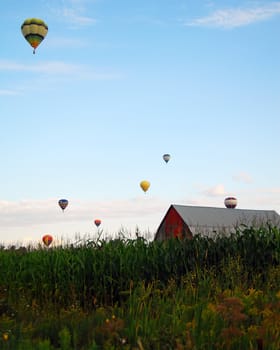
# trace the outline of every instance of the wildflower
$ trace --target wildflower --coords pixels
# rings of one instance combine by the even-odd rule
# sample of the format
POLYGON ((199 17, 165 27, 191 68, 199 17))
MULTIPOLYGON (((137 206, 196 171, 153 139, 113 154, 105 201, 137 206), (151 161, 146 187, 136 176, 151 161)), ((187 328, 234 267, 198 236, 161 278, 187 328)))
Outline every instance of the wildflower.
POLYGON ((208 310, 214 313, 216 312, 216 306, 212 303, 208 303, 207 308, 208 310))
POLYGON ((120 338, 119 340, 122 345, 126 344, 127 341, 126 338, 120 338))
POLYGON ((259 333, 259 329, 260 327, 256 325, 250 325, 248 328, 248 334, 251 338, 255 339, 259 333))
POLYGON ((230 326, 228 327, 223 329, 221 333, 221 334, 224 339, 231 339, 235 337, 241 337, 243 334, 243 332, 238 328, 234 326, 230 326))
POLYGON ((248 314, 252 316, 257 316, 261 313, 260 312, 257 307, 252 307, 248 310, 248 314))
POLYGON ((5 341, 8 341, 9 337, 9 334, 6 332, 5 331, 2 335, 2 339, 5 341))
POLYGON ((243 305, 240 299, 235 297, 227 297, 219 304, 218 304, 216 308, 218 313, 220 314, 225 321, 228 321, 234 323, 245 320, 248 317, 242 312, 243 310, 243 305))

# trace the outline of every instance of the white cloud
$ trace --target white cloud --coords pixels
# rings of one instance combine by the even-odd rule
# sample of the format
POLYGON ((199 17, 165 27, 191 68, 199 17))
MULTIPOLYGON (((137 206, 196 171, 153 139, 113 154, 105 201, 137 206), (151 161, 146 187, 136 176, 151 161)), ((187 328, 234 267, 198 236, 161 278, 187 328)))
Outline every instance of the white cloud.
POLYGON ((96 20, 93 18, 81 15, 81 11, 77 10, 77 8, 64 8, 62 11, 62 16, 68 21, 75 25, 84 26, 91 25, 96 23, 96 20))
POLYGON ((69 222, 77 222, 87 220, 93 220, 93 213, 100 218, 114 219, 125 220, 138 217, 146 217, 162 211, 163 206, 165 208, 167 203, 157 198, 153 198, 149 197, 149 201, 143 196, 125 200, 115 200, 98 202, 90 201, 75 200, 69 201, 69 205, 63 213, 57 203, 57 199, 35 200, 7 201, 0 201, 0 218, 1 226, 14 226, 18 227, 41 224, 41 223, 50 224, 60 223, 65 220, 69 222))
MULTIPOLYGON (((76 27, 92 25, 96 23, 96 19, 88 15, 88 8, 87 4, 89 1, 83 0, 45 0, 45 6, 49 8, 49 9, 60 21, 63 20, 76 27)), ((93 0, 90 1, 92 5, 93 0)))
POLYGON ((18 95, 19 93, 19 92, 15 90, 1 89, 0 90, 0 97, 1 95, 4 96, 11 96, 18 95))
POLYGON ((27 72, 35 73, 53 76, 57 78, 60 76, 67 76, 71 77, 71 80, 75 79, 92 80, 112 80, 121 78, 121 74, 114 72, 107 71, 99 69, 94 70, 92 67, 85 65, 74 64, 61 61, 47 61, 35 64, 26 64, 15 62, 10 61, 0 60, 0 71, 27 72))
POLYGON ((62 62, 56 61, 49 61, 36 64, 26 64, 9 61, 5 61, 3 60, 1 61, 0 62, 0 70, 11 71, 33 72, 38 73, 59 74, 72 74, 76 72, 78 72, 84 69, 84 67, 82 66, 69 63, 62 62))
POLYGON ((244 172, 240 172, 240 173, 233 175, 233 180, 235 180, 235 181, 244 183, 248 184, 253 182, 253 179, 252 178, 248 173, 244 172))
POLYGON ((126 237, 134 237, 136 226, 140 229, 141 234, 150 239, 152 238, 164 215, 170 203, 155 197, 140 196, 135 198, 120 200, 97 201, 69 200, 69 204, 64 213, 58 206, 57 199, 35 200, 7 201, 0 201, 0 243, 10 244, 26 242, 30 241, 35 242, 40 242, 42 234, 49 233, 56 237, 56 241, 61 239, 75 243, 77 236, 83 237, 87 236, 96 237, 97 229, 93 223, 96 218, 103 220, 99 228, 103 233, 103 238, 113 237, 121 230, 126 233, 126 237))
MULTIPOLYGON (((97 237, 97 229, 94 224, 94 220, 98 218, 102 220, 100 229, 104 238, 114 237, 121 230, 126 233, 125 237, 134 237, 136 226, 140 229, 141 234, 151 239, 171 204, 169 200, 144 195, 135 198, 119 200, 97 201, 88 201, 76 199, 69 199, 69 205, 64 212, 58 207, 57 198, 41 200, 0 201, 0 243, 11 244, 15 242, 40 242, 43 234, 48 233, 52 234, 57 242, 75 242, 77 236, 83 237, 88 236, 92 238, 97 237)), ((250 188, 234 194, 238 201, 238 208, 276 210, 280 215, 280 188, 250 188)), ((194 205, 203 206, 224 207, 224 200, 225 193, 224 186, 220 184, 209 189, 184 199, 177 199, 173 204, 194 205)))
POLYGON ((267 20, 275 16, 280 15, 280 2, 279 2, 258 7, 250 8, 235 8, 220 10, 218 10, 208 16, 195 19, 192 21, 185 23, 185 25, 190 26, 213 27, 233 28, 238 27, 245 26, 253 23, 262 21, 267 20))
POLYGON ((261 209, 272 210, 276 210, 280 215, 280 187, 272 188, 274 187, 269 187, 265 188, 256 188, 244 191, 240 191, 238 195, 240 204, 243 208, 261 209))
POLYGON ((266 187, 258 188, 250 186, 240 190, 240 188, 236 191, 231 193, 224 191, 223 193, 223 185, 218 185, 202 191, 200 191, 196 194, 194 194, 183 200, 177 202, 183 204, 188 205, 207 206, 220 207, 224 207, 224 198, 227 196, 233 196, 237 198, 238 202, 238 208, 247 209, 272 210, 277 211, 280 215, 280 187, 266 187))
POLYGON ((52 37, 48 38, 48 47, 53 47, 61 49, 62 48, 84 48, 90 45, 89 44, 86 40, 83 39, 69 38, 60 37, 56 36, 57 37, 52 37))
POLYGON ((224 196, 225 194, 225 190, 224 185, 220 184, 219 184, 215 186, 204 190, 201 192, 207 196, 214 197, 220 196, 224 196))

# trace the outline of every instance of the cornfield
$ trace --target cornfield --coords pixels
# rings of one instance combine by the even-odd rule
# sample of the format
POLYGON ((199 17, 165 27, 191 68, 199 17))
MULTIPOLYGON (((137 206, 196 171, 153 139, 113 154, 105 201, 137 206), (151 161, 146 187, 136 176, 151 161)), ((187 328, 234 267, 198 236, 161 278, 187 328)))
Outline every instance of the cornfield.
POLYGON ((142 238, 131 240, 120 238, 108 241, 88 242, 79 246, 70 245, 50 248, 39 247, 1 248, 0 256, 0 348, 16 350, 40 350, 147 349, 208 349, 257 349, 280 350, 280 229, 268 226, 256 229, 247 227, 227 237, 220 235, 214 238, 196 236, 190 240, 170 240, 149 242, 142 238))

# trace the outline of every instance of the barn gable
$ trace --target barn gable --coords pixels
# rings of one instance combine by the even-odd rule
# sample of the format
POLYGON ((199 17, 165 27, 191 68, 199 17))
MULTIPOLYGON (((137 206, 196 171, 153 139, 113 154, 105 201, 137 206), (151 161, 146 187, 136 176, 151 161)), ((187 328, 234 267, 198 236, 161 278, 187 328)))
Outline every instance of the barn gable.
POLYGON ((239 209, 233 209, 209 207, 175 205, 171 205, 167 212, 158 229, 155 236, 155 240, 161 240, 172 237, 191 237, 196 234, 200 234, 210 236, 220 232, 227 234, 234 231, 238 226, 243 225, 258 227, 264 224, 271 223, 269 224, 280 226, 280 217, 274 210, 261 210, 239 209))
POLYGON ((176 209, 174 205, 171 205, 166 214, 159 227, 157 231, 156 237, 155 239, 163 240, 164 239, 173 237, 182 238, 188 237, 190 238, 192 236, 190 231, 186 223, 183 218, 180 214, 176 209))

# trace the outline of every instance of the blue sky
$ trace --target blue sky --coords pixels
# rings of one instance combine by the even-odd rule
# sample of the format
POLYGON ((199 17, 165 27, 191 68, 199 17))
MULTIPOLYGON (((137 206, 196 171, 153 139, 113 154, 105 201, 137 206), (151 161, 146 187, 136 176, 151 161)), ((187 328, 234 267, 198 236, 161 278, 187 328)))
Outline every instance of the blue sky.
POLYGON ((76 235, 97 235, 93 220, 100 217, 104 236, 114 235, 121 228, 133 236, 136 226, 143 232, 154 233, 170 204, 201 205, 223 207, 224 198, 229 195, 237 196, 239 208, 270 209, 280 212, 279 120, 280 110, 280 1, 139 0, 48 0, 28 1, 9 0, 0 2, 1 25, 0 86, 0 153, 1 161, 0 184, 0 242, 37 242, 44 233, 52 233, 57 239, 73 240, 76 235), (42 18, 49 26, 48 34, 33 56, 32 49, 22 36, 19 26, 29 17, 42 18), (62 213, 56 202, 61 198, 68 198, 69 207, 62 213), (138 183, 145 179, 152 183, 148 193, 143 193, 138 183), (167 165, 162 158, 163 153, 171 153, 171 159, 167 165))

